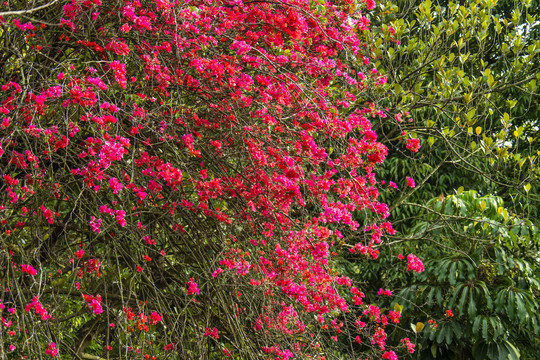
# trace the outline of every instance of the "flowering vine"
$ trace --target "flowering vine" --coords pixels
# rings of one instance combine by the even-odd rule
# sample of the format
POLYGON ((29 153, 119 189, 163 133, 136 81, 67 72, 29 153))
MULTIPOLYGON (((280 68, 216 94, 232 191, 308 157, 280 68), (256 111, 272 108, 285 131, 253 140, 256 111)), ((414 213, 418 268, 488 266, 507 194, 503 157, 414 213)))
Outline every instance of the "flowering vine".
MULTIPOLYGON (((376 8, 375 1, 327 1, 322 11, 307 0, 253 2, 238 0, 72 1, 51 2, 49 11, 37 12, 30 22, 7 15, 0 17, 3 34, 13 33, 23 50, 9 58, 16 71, 1 74, 0 162, 3 182, 0 192, 0 248, 2 299, 12 310, 3 321, 9 351, 31 358, 26 341, 49 345, 43 353, 54 358, 71 348, 87 359, 127 350, 152 360, 176 350, 180 356, 206 357, 209 353, 256 358, 324 358, 324 353, 347 342, 355 355, 370 352, 380 358, 395 359, 400 344, 387 344, 387 329, 400 321, 400 311, 385 312, 374 304, 364 304, 362 288, 340 272, 338 262, 346 247, 359 262, 377 259, 384 236, 394 234, 387 205, 381 202, 376 169, 389 152, 372 129, 371 120, 388 116, 376 103, 366 103, 366 92, 388 81, 373 64, 365 34, 369 29, 368 11, 376 8), (81 336, 69 337, 64 329, 73 329, 81 336), (26 326, 31 323, 36 334, 31 337, 26 326)), ((410 253, 406 266, 409 271, 423 271, 422 261, 410 253)), ((406 148, 416 153, 420 146, 417 139, 406 139, 406 148)), ((379 295, 392 296, 392 291, 381 289, 379 295)), ((408 351, 415 346, 407 340, 408 351)))

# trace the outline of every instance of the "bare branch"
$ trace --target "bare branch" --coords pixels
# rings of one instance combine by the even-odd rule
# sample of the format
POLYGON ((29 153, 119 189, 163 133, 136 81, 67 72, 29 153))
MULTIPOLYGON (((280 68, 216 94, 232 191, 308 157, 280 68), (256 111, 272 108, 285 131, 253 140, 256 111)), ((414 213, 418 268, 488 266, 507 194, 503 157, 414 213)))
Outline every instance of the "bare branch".
POLYGON ((84 359, 93 360, 105 360, 104 358, 90 354, 85 353, 81 353, 81 357, 84 359))
POLYGON ((53 1, 37 7, 36 8, 28 9, 13 11, 8 11, 0 12, 0 16, 21 15, 32 13, 43 9, 51 6, 58 2, 60 0, 53 0, 53 1))

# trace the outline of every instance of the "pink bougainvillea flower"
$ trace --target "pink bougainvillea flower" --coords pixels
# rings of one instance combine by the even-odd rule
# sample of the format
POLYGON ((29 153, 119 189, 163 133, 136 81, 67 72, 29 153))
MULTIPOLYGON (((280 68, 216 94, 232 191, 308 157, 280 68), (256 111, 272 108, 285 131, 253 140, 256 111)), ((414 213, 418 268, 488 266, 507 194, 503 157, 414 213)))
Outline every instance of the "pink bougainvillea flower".
POLYGON ((397 311, 389 311, 388 317, 390 318, 391 322, 395 323, 399 323, 400 322, 401 312, 397 311))
POLYGON ((381 290, 380 288, 377 294, 380 295, 392 296, 392 292, 389 290, 385 290, 381 288, 381 290))
POLYGON ((89 309, 93 311, 92 312, 96 314, 100 314, 103 313, 103 309, 101 303, 101 297, 100 295, 96 295, 94 296, 90 295, 82 294, 82 296, 88 304, 89 309))
POLYGON ((150 317, 152 321, 152 324, 155 325, 163 320, 162 319, 162 318, 157 312, 153 311, 152 313, 151 311, 150 317))
POLYGON ((39 300, 38 296, 33 296, 32 298, 32 302, 25 307, 25 311, 28 312, 32 309, 34 309, 35 313, 38 315, 40 315, 42 320, 47 320, 52 318, 52 316, 48 314, 47 310, 45 309, 39 300))
POLYGON ((125 43, 126 42, 113 40, 114 41, 109 42, 105 47, 107 50, 111 50, 118 55, 126 56, 130 53, 130 49, 128 45, 125 43))
POLYGON ((212 277, 216 278, 219 274, 223 272, 223 269, 219 268, 218 268, 212 273, 212 277))
POLYGON ((407 255, 407 260, 408 262, 407 267, 408 271, 415 271, 419 273, 420 272, 424 271, 424 267, 423 263, 419 258, 412 254, 407 255))
POLYGON ((113 194, 117 194, 118 192, 122 190, 123 186, 121 182, 117 179, 113 177, 109 179, 109 185, 112 190, 113 190, 113 194))
POLYGON ((30 275, 35 275, 37 274, 37 270, 30 265, 26 264, 21 264, 21 271, 30 275))
POLYGON ((398 358, 394 351, 386 351, 382 356, 383 359, 390 360, 398 360, 398 358))
POLYGON ((195 293, 198 294, 200 294, 200 289, 199 291, 198 285, 195 281, 194 278, 190 278, 188 282, 187 281, 188 289, 188 295, 191 295, 195 293))
POLYGON ((211 337, 215 339, 219 339, 218 330, 215 326, 211 331, 208 327, 206 327, 204 335, 206 337, 211 337))
POLYGON ((51 356, 51 357, 55 357, 58 353, 58 348, 57 350, 56 345, 54 342, 50 342, 48 345, 48 349, 44 352, 47 354, 51 356))
POLYGON ((410 138, 406 140, 406 148, 414 152, 419 152, 417 151, 421 148, 420 144, 420 140, 417 138, 410 138))
POLYGON ((402 344, 403 343, 404 343, 407 349, 411 354, 414 353, 415 344, 411 343, 409 339, 410 338, 404 338, 400 340, 402 344))

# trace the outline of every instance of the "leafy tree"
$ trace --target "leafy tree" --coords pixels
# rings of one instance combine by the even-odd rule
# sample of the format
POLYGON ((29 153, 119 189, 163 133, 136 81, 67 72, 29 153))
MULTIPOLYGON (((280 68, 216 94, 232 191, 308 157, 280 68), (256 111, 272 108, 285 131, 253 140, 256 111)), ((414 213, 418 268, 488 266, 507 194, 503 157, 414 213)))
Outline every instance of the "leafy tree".
MULTIPOLYGON (((374 53, 381 58, 377 65, 386 71, 389 81, 383 90, 390 111, 401 108, 409 111, 412 123, 403 118, 393 122, 385 121, 374 125, 386 137, 390 150, 390 159, 384 164, 389 180, 404 182, 405 176, 412 176, 423 190, 412 190, 410 202, 425 201, 441 193, 445 195, 460 187, 502 196, 510 210, 532 219, 538 218, 538 121, 539 117, 537 83, 540 78, 538 54, 540 48, 538 6, 537 2, 489 1, 471 1, 466 3, 418 1, 414 2, 387 2, 380 21, 385 29, 382 34, 373 32, 374 53), (402 151, 399 138, 418 138, 422 146, 417 157, 412 158, 402 151)), ((407 199, 399 194, 400 200, 392 196, 385 198, 397 208, 399 202, 407 199)), ((401 218, 414 216, 415 209, 400 207, 405 213, 401 218)))
POLYGON ((540 348, 540 304, 537 299, 540 294, 540 271, 537 254, 540 237, 537 227, 529 220, 520 219, 508 212, 500 198, 489 195, 481 197, 474 190, 448 196, 443 199, 436 198, 426 203, 424 221, 419 221, 410 231, 408 235, 424 249, 419 252, 430 259, 426 262, 427 270, 399 292, 397 299, 401 298, 405 308, 409 309, 411 303, 421 307, 423 312, 444 314, 446 309, 450 309, 443 320, 428 326, 422 335, 423 358, 473 358, 478 359, 491 358, 534 358, 540 348))
POLYGON ((391 116, 374 122, 374 127, 384 135, 390 153, 379 174, 389 185, 382 197, 391 207, 391 219, 398 233, 389 237, 379 262, 360 266, 353 257, 342 263, 355 280, 365 282, 366 293, 375 294, 380 286, 385 288, 370 299, 402 311, 402 323, 411 323, 411 328, 396 329, 390 336, 417 338, 418 358, 477 359, 535 358, 538 348, 538 248, 538 110, 537 82, 540 78, 537 49, 540 45, 537 3, 503 1, 437 2, 424 1, 408 2, 385 2, 374 21, 382 26, 382 32, 372 31, 372 52, 380 58, 376 66, 387 71, 388 83, 367 94, 370 99, 383 99, 391 116), (426 261, 426 272, 412 277, 401 270, 398 254, 406 255, 412 251, 426 261), (398 109, 409 110, 408 118, 394 112, 398 109), (404 150, 402 145, 406 140, 416 152, 404 150), (383 295, 391 290, 396 296, 387 298, 383 295))
MULTIPOLYGON (((1 4, 0 120, 0 229, 0 305, 2 326, 0 349, 3 358, 129 359, 290 358, 349 358, 357 356, 392 359, 412 345, 409 341, 386 345, 387 331, 399 322, 399 313, 363 303, 363 292, 340 273, 338 262, 345 244, 366 258, 377 258, 381 233, 393 233, 387 205, 379 201, 379 184, 373 172, 386 157, 388 149, 379 142, 369 120, 385 116, 378 103, 357 100, 384 84, 385 79, 369 62, 368 19, 362 14, 375 3, 334 2, 286 1, 141 1, 54 1, 44 2, 9 1, 1 4), (362 227, 373 235, 368 242, 356 241, 362 227)), ((421 272, 423 263, 411 257, 410 268, 421 272)))

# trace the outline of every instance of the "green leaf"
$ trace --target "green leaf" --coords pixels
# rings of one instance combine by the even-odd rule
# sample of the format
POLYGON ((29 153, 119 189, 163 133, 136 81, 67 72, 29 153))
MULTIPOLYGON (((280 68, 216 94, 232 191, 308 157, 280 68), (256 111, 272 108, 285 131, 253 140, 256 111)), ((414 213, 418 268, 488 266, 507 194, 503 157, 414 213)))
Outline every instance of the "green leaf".
POLYGON ((482 318, 482 317, 479 316, 474 318, 474 324, 473 322, 472 332, 474 333, 478 333, 482 318))
POLYGON ((488 348, 487 344, 481 341, 477 341, 473 348, 473 351, 474 359, 486 359, 487 352, 488 348))
POLYGON ((537 319, 538 317, 538 312, 535 317, 534 315, 532 318, 533 331, 535 335, 538 335, 540 332, 540 327, 537 319))
POLYGON ((454 339, 461 339, 464 335, 463 330, 462 332, 462 327, 460 323, 456 321, 453 321, 449 324, 451 325, 454 336, 454 339))
POLYGON ((500 335, 499 332, 500 324, 498 320, 494 317, 490 317, 489 320, 494 332, 493 340, 497 340, 498 336, 500 335))
POLYGON ((523 300, 522 295, 523 294, 517 293, 516 296, 516 306, 518 318, 521 324, 522 323, 528 320, 529 317, 527 311, 526 306, 523 300))
POLYGON ((438 349, 435 343, 433 343, 430 349, 433 357, 434 358, 436 359, 437 357, 437 351, 438 349))
POLYGON ((432 305, 433 301, 433 298, 435 293, 436 287, 431 287, 431 288, 426 297, 426 300, 428 305, 432 305))
POLYGON ((482 320, 482 334, 483 338, 486 342, 490 340, 488 337, 488 325, 487 320, 488 319, 484 318, 482 320))
POLYGON ((454 286, 456 283, 456 269, 457 265, 456 262, 452 262, 452 263, 449 270, 448 277, 449 283, 454 286))
POLYGON ((446 327, 445 325, 446 330, 446 334, 445 338, 446 340, 446 344, 449 345, 453 342, 453 327, 447 325, 446 327))
POLYGON ((453 215, 454 210, 453 212, 452 202, 447 200, 447 201, 444 202, 446 203, 445 206, 444 211, 445 215, 453 215))
POLYGON ((437 287, 437 292, 435 294, 438 306, 442 306, 444 300, 443 293, 442 289, 439 287, 437 287))
POLYGON ((479 284, 483 292, 484 296, 484 300, 486 303, 488 309, 491 310, 493 309, 493 301, 490 293, 485 283, 482 281, 483 282, 479 282, 479 284))
POLYGON ((472 318, 476 316, 476 312, 477 310, 475 300, 475 298, 472 293, 473 291, 471 288, 471 293, 469 299, 470 297, 468 308, 468 314, 469 318, 472 318))
POLYGON ((512 360, 519 360, 520 358, 520 352, 517 347, 513 344, 506 340, 503 342, 503 346, 505 346, 508 352, 507 359, 512 360))
POLYGON ((446 331, 446 327, 441 327, 438 331, 436 339, 437 343, 441 344, 445 339, 446 331))
POLYGON ((435 271, 438 275, 438 279, 439 283, 445 283, 448 277, 449 269, 451 265, 451 261, 448 259, 444 259, 438 263, 436 269, 435 267, 435 271))
POLYGON ((506 307, 508 315, 511 320, 515 320, 515 295, 513 291, 509 291, 508 294, 507 301, 507 305, 506 307))
POLYGON ((500 313, 501 312, 502 312, 506 304, 507 294, 508 293, 507 289, 503 288, 498 293, 495 300, 495 310, 500 313))
POLYGON ((469 289, 468 287, 464 285, 463 287, 463 291, 462 291, 460 300, 458 306, 458 310, 460 315, 463 315, 464 313, 464 308, 467 301, 467 297, 469 289))
POLYGON ((474 107, 472 108, 467 112, 466 117, 468 119, 472 119, 476 113, 476 109, 474 107))

